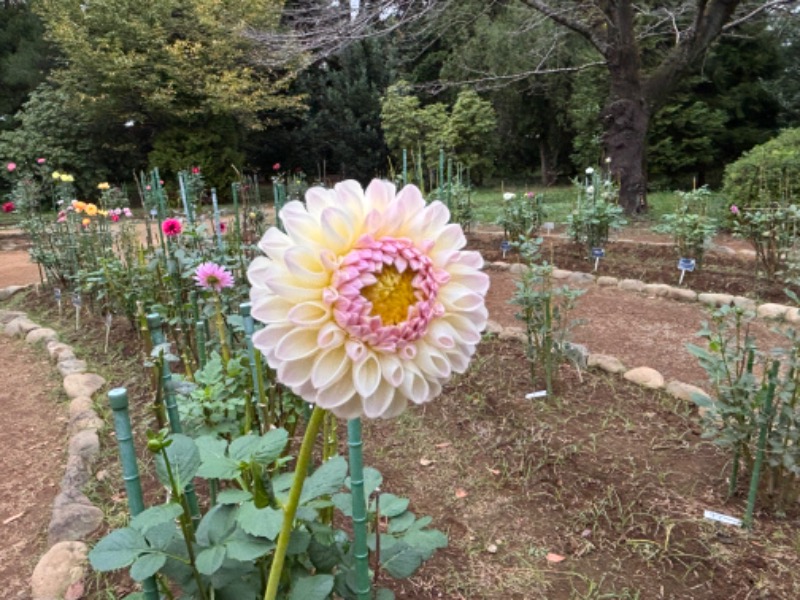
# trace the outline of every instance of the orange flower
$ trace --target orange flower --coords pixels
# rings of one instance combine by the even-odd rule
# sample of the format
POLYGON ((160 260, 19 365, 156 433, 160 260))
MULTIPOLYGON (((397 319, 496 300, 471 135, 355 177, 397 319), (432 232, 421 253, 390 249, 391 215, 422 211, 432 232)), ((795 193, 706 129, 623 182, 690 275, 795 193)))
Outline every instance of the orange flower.
POLYGON ((87 207, 86 203, 81 201, 75 200, 72 201, 72 206, 76 212, 80 213, 80 212, 84 211, 87 207))
POLYGON ((96 205, 91 203, 85 205, 85 211, 88 216, 96 216, 98 213, 98 209, 96 205))
POLYGON ((87 227, 90 225, 91 221, 92 220, 88 218, 84 218, 82 221, 82 225, 85 227, 87 227))

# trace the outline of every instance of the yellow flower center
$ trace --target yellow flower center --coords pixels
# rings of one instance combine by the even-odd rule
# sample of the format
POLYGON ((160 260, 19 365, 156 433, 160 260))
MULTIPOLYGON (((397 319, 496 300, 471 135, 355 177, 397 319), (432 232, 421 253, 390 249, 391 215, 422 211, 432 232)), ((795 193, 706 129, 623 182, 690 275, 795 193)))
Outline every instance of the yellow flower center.
POLYGON ((401 274, 394 265, 388 265, 383 268, 381 272, 376 274, 377 282, 361 290, 362 296, 372 304, 371 315, 380 317, 384 326, 396 325, 408 319, 408 309, 415 304, 417 300, 412 282, 415 274, 411 269, 407 269, 401 274))

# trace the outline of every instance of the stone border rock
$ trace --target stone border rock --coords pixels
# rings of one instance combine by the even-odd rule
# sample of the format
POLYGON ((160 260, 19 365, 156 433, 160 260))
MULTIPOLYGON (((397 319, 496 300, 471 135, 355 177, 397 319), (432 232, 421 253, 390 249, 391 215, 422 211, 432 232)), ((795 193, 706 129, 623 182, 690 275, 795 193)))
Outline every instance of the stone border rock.
MULTIPOLYGON (((754 313, 759 318, 775 321, 781 321, 795 326, 800 325, 800 308, 774 303, 758 304, 748 297, 716 293, 699 293, 687 288, 662 284, 649 284, 637 279, 620 279, 613 277, 578 271, 571 271, 554 268, 551 275, 553 279, 565 284, 578 286, 595 285, 602 287, 615 287, 620 290, 684 302, 698 302, 713 308, 731 304, 754 313)), ((486 263, 483 267, 499 270, 507 270, 513 274, 520 274, 527 268, 523 264, 499 261, 486 263)))
MULTIPOLYGON (((72 347, 59 341, 57 333, 51 329, 42 327, 30 320, 23 311, 0 310, 0 323, 6 336, 24 338, 27 343, 34 345, 43 344, 62 376, 64 389, 69 399, 69 440, 66 466, 59 493, 54 500, 51 520, 48 529, 48 550, 38 561, 31 579, 31 593, 33 600, 58 600, 82 597, 88 565, 87 556, 89 549, 85 540, 102 526, 104 513, 83 494, 82 489, 92 477, 92 469, 100 450, 98 431, 105 425, 94 409, 92 397, 107 382, 97 374, 88 373, 85 361, 77 359, 72 347)), ((24 287, 19 285, 0 289, 0 299, 6 299, 24 287)))

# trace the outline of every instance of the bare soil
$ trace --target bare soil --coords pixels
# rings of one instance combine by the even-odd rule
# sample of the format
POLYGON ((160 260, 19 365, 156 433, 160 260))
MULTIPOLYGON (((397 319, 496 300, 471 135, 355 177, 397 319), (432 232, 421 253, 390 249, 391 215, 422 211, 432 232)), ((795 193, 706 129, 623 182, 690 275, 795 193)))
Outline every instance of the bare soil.
MULTIPOLYGON (((489 339, 480 347, 469 372, 449 383, 444 394, 429 406, 413 409, 394 421, 365 424, 367 460, 384 474, 384 489, 410 497, 413 512, 434 516, 434 525, 446 531, 450 541, 411 581, 391 583, 399 598, 425 600, 437 598, 478 600, 513 599, 792 599, 800 596, 800 515, 796 509, 778 516, 759 510, 753 533, 703 520, 704 508, 741 517, 744 505, 744 481, 734 498, 726 500, 728 457, 702 436, 695 409, 658 392, 645 391, 617 377, 562 368, 556 398, 532 401, 523 398, 531 389, 522 344, 489 339)), ((574 328, 572 339, 594 351, 615 355, 629 366, 650 365, 670 377, 704 386, 706 376, 684 349, 708 314, 699 304, 686 304, 594 287, 580 298, 573 316, 584 321, 574 328)), ((663 240, 642 233, 647 246, 620 243, 608 248, 599 273, 676 284, 675 257, 669 247, 652 245, 663 240)), ((721 254, 710 256, 704 270, 688 275, 687 284, 697 291, 729 292, 785 302, 782 296, 754 279, 752 263, 721 254)), ((493 283, 487 300, 491 318, 507 326, 521 326, 509 301, 516 285, 509 271, 488 270, 493 283)), ((0 342, 0 358, 11 361, 19 356, 37 372, 27 380, 17 366, 6 370, 5 390, 38 389, 45 358, 27 357, 5 337, 0 342)), ((38 273, 9 248, 3 248, 0 286, 38 281, 38 273)), ((30 502, 15 499, 29 476, 23 468, 0 474, 3 485, 0 515, 21 503, 29 514, 30 502)), ((6 432, 37 431, 47 422, 63 429, 46 411, 22 414, 4 412, 6 432)), ((1 583, 31 568, 40 553, 34 544, 1 559, 1 583)), ((554 240, 551 256, 558 267, 589 272, 593 265, 560 240, 554 240)), ((103 369, 137 352, 123 323, 110 356, 96 355, 103 369)), ((470 245, 483 250, 488 260, 499 260, 499 237, 494 232, 471 236, 470 245)), ((44 438, 27 438, 27 449, 46 439, 49 454, 63 455, 63 439, 48 432, 44 438)), ((36 521, 41 531, 50 515, 48 502, 36 521)), ((766 326, 756 332, 770 346, 775 340, 766 326)), ((60 478, 60 463, 44 481, 48 486, 60 478)), ((107 489, 111 503, 125 503, 118 490, 107 489)), ((128 379, 114 382, 135 388, 138 375, 130 372, 128 379)), ((111 579, 117 591, 129 591, 122 578, 111 579)), ((0 395, 4 406, 20 396, 0 395)), ((98 588, 90 597, 107 597, 98 588)))

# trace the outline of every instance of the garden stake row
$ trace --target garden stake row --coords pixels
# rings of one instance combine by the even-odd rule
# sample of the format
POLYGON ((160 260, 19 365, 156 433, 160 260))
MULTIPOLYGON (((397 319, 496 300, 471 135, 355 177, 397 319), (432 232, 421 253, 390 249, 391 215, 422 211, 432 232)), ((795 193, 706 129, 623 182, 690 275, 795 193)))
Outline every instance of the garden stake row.
MULTIPOLYGON (((108 400, 113 413, 114 425, 122 467, 123 477, 130 513, 133 518, 145 510, 144 503, 133 438, 129 412, 127 392, 125 388, 114 388, 108 392, 108 400)), ((159 595, 155 577, 151 576, 145 579, 142 583, 145 600, 159 600, 159 595)))
POLYGON ((250 405, 250 409, 256 418, 261 421, 260 431, 263 433, 270 424, 267 413, 267 400, 263 374, 263 365, 260 352, 254 348, 252 341, 252 336, 254 332, 254 321, 251 315, 251 305, 249 302, 240 304, 240 313, 243 319, 245 334, 245 339, 250 366, 254 393, 250 405), (258 410, 260 407, 264 412, 259 416, 258 410))
MULTIPOLYGON (((352 520, 354 532, 354 549, 356 593, 358 600, 369 600, 371 596, 371 585, 369 574, 367 535, 367 507, 364 489, 362 428, 360 418, 348 419, 348 444, 350 464, 350 485, 352 497, 352 520)), ((376 530, 376 536, 380 536, 380 532, 376 530)))

